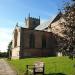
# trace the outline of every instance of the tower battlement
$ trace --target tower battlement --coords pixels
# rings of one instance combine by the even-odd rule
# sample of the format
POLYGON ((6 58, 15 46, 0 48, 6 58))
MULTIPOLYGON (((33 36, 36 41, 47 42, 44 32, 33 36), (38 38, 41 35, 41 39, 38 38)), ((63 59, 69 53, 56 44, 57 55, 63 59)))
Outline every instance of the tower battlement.
POLYGON ((28 18, 25 19, 25 22, 29 29, 35 29, 39 24, 40 26, 40 17, 38 18, 30 17, 30 16, 29 14, 28 18))

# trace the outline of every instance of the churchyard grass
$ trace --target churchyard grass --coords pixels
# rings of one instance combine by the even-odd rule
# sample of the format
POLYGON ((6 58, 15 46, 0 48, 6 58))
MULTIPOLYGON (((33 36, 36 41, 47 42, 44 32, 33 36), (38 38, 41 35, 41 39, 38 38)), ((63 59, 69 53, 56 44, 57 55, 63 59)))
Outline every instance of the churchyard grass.
POLYGON ((48 75, 75 75, 75 69, 74 65, 75 63, 75 59, 73 60, 72 60, 67 57, 40 57, 36 58, 28 58, 17 60, 19 59, 15 60, 8 61, 8 62, 11 66, 11 67, 17 71, 19 75, 24 75, 24 73, 26 70, 26 66, 27 64, 31 65, 35 63, 37 61, 43 61, 45 64, 45 74, 48 75), (60 73, 62 74, 57 74, 60 73))

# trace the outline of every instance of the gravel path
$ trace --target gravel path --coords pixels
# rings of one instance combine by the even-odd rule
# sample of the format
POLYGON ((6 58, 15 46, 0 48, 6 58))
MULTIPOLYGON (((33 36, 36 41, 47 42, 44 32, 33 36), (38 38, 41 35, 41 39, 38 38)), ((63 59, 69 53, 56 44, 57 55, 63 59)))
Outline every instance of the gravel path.
POLYGON ((13 71, 9 65, 4 59, 0 59, 0 75, 17 75, 15 71, 13 71))

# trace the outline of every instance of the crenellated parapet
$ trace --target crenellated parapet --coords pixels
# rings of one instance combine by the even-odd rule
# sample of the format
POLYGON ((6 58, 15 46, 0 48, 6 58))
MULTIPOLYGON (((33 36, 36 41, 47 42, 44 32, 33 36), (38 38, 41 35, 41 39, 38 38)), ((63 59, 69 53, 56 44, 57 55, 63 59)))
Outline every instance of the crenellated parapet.
POLYGON ((25 17, 25 22, 29 29, 35 29, 39 24, 40 26, 40 17, 38 18, 30 17, 30 14, 26 19, 25 17))

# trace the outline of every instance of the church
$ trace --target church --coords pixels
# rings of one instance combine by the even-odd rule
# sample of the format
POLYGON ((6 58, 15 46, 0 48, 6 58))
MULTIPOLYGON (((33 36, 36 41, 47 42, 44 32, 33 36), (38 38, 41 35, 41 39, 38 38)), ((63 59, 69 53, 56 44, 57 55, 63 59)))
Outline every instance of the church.
POLYGON ((49 32, 41 30, 36 30, 36 27, 40 25, 40 17, 38 18, 31 17, 30 14, 25 20, 25 22, 28 27, 29 28, 21 27, 17 25, 16 26, 13 32, 12 44, 11 51, 11 59, 17 59, 31 57, 43 57, 52 56, 56 56, 56 52, 57 48, 56 45, 57 47, 57 42, 55 38, 55 34, 54 34, 51 32, 49 32))

